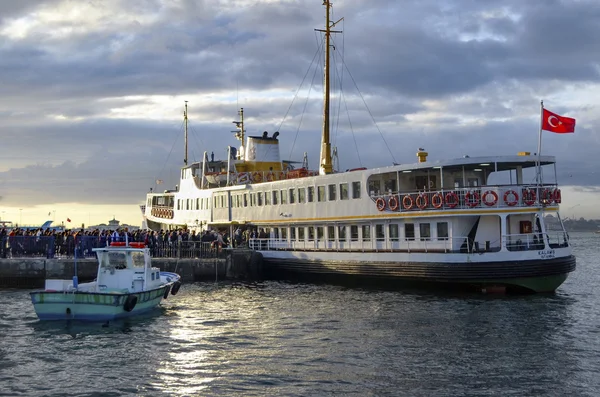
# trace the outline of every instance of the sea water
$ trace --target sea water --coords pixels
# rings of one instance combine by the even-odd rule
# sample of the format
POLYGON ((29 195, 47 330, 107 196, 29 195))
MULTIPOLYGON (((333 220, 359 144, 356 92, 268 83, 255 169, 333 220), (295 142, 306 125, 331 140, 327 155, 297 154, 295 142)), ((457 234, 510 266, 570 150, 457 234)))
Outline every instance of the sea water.
POLYGON ((600 235, 579 233, 571 236, 577 258, 577 269, 555 294, 522 296, 448 294, 420 291, 390 291, 321 285, 268 282, 256 284, 226 283, 198 283, 184 285, 177 296, 171 296, 151 315, 105 325, 73 322, 40 322, 34 313, 27 290, 0 290, 0 396, 325 396, 600 396, 600 274, 596 271, 600 249, 600 235))

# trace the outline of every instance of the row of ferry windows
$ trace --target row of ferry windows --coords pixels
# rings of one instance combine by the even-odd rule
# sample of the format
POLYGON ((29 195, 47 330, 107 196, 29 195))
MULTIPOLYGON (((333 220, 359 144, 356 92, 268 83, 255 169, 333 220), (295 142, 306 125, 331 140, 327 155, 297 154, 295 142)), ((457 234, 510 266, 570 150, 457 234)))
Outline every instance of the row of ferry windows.
MULTIPOLYGON (((426 241, 434 239, 441 240, 447 240, 449 236, 448 231, 448 222, 436 222, 433 229, 437 234, 432 235, 432 223, 421 223, 416 225, 413 223, 404 223, 404 236, 400 236, 401 226, 397 224, 377 224, 372 227, 371 225, 327 226, 289 227, 290 241, 303 241, 324 240, 326 234, 328 241, 361 241, 365 242, 370 241, 373 237, 377 241, 385 241, 386 238, 392 241, 398 241, 402 238, 408 241, 412 241, 418 239, 422 241, 426 241), (418 237, 415 231, 419 232, 418 237), (386 225, 387 227, 387 237, 386 234, 386 225)), ((267 235, 271 238, 287 240, 288 232, 288 227, 266 229, 267 235)))
MULTIPOLYGON (((313 202, 319 202, 355 199, 360 199, 361 195, 361 182, 357 181, 350 184, 346 183, 324 185, 316 187, 316 196, 314 186, 276 190, 268 192, 258 192, 238 194, 232 195, 232 207, 249 207, 268 205, 291 204, 313 202)), ((200 210, 209 209, 209 198, 199 198, 197 199, 178 199, 177 204, 177 210, 200 210)), ((227 195, 215 195, 213 202, 213 208, 228 208, 227 195)))

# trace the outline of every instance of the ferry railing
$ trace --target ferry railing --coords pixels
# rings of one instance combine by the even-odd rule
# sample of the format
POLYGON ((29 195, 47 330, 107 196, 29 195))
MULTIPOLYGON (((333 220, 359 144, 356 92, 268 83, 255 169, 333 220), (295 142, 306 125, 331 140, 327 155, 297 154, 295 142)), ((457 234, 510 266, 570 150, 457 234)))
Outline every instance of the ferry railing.
POLYGON ((476 241, 462 235, 462 237, 425 238, 415 237, 393 239, 384 243, 375 239, 364 240, 348 239, 340 241, 322 240, 288 240, 273 238, 257 238, 249 239, 248 244, 249 249, 262 251, 285 250, 340 252, 346 251, 357 252, 381 252, 450 253, 465 253, 472 254, 488 252, 496 252, 500 250, 500 241, 476 241))
POLYGON ((520 185, 490 185, 473 187, 419 191, 390 192, 383 194, 372 194, 371 197, 378 209, 402 212, 432 210, 466 209, 527 207, 546 206, 561 202, 561 196, 556 184, 545 184, 541 186, 528 184, 520 185))
POLYGON ((561 248, 569 246, 569 238, 567 232, 550 232, 548 233, 538 233, 518 234, 504 235, 503 238, 507 250, 512 251, 542 250, 546 248, 545 241, 547 241, 550 248, 561 248))

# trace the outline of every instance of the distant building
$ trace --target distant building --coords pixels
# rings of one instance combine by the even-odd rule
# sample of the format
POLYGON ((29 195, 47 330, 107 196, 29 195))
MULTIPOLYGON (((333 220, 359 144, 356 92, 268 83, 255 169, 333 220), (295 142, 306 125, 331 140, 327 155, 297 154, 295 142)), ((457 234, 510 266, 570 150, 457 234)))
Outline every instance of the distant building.
POLYGON ((87 229, 90 230, 94 230, 98 229, 102 231, 105 230, 112 230, 128 228, 128 231, 132 231, 140 229, 140 227, 126 224, 121 225, 120 222, 113 217, 113 219, 108 221, 108 224, 101 223, 103 224, 89 226, 87 229))

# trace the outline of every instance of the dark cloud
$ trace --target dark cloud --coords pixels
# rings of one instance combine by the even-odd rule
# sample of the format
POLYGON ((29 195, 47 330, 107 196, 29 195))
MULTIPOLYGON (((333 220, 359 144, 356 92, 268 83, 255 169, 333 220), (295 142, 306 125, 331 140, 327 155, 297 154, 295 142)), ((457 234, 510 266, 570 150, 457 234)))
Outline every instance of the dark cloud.
MULTIPOLYGON (((292 2, 274 2, 163 1, 100 2, 72 3, 91 10, 82 20, 43 20, 23 37, 3 36, 0 46, 0 133, 3 138, 0 168, 0 192, 6 205, 38 204, 42 199, 49 202, 138 203, 157 178, 172 186, 176 183, 182 161, 181 109, 161 112, 169 121, 147 112, 171 101, 193 98, 199 103, 190 102, 190 159, 200 159, 204 150, 224 157, 226 145, 237 145, 230 132, 239 106, 245 108, 248 133, 281 131, 281 158, 301 161, 305 151, 312 167, 316 169, 320 141, 322 56, 314 58, 322 38, 312 30, 324 24, 323 6, 292 2), (131 119, 123 119, 123 108, 131 119)), ((344 95, 332 99, 333 141, 338 148, 341 169, 414 162, 417 147, 426 147, 432 159, 480 155, 513 154, 521 150, 537 151, 539 99, 548 98, 551 110, 578 116, 577 134, 565 136, 545 133, 543 153, 556 154, 559 164, 559 179, 573 185, 600 186, 596 154, 600 148, 594 101, 577 102, 562 89, 584 90, 597 83, 600 60, 600 3, 595 1, 425 0, 417 2, 342 0, 334 2, 334 18, 345 35, 335 35, 334 88, 344 85, 344 95)), ((17 1, 0 3, 0 33, 16 18, 32 16, 33 11, 69 8, 68 1, 17 1)))

